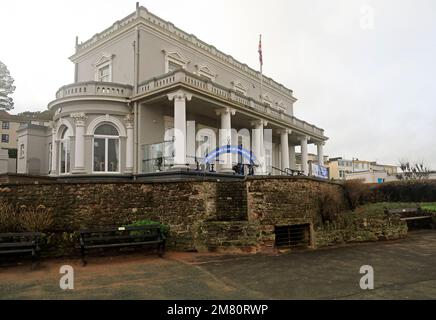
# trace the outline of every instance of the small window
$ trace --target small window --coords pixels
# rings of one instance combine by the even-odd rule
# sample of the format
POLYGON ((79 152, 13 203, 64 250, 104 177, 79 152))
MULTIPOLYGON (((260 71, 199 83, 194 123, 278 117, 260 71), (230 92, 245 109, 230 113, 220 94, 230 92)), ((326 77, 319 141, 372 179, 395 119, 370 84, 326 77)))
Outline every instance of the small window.
POLYGON ((237 93, 244 96, 246 95, 246 91, 238 87, 235 87, 235 89, 236 93, 237 93))
POLYGON ((168 72, 172 72, 176 70, 183 69, 183 65, 179 64, 176 63, 172 61, 168 61, 168 72))
POLYGON ((264 100, 263 103, 269 107, 272 107, 272 103, 270 101, 264 100))
POLYGON ((2 143, 9 143, 9 135, 7 134, 2 134, 1 139, 2 143))
POLYGON ((9 121, 3 121, 2 124, 2 129, 8 130, 10 128, 10 124, 9 121))
POLYGON ((101 82, 110 82, 110 66, 108 65, 107 65, 100 67, 98 70, 98 80, 101 82))

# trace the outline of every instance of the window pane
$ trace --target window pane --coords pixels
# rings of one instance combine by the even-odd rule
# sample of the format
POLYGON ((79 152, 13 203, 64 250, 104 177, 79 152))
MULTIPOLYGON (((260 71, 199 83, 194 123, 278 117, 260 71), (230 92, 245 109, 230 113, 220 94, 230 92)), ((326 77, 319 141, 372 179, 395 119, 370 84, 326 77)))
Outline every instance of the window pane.
POLYGON ((182 66, 178 64, 171 61, 169 61, 168 64, 168 72, 170 72, 174 71, 178 69, 182 69, 182 66))
POLYGON ((101 77, 103 77, 109 75, 109 66, 106 66, 99 69, 100 78, 101 77))
POLYGON ((71 133, 68 128, 65 128, 61 136, 61 139, 65 139, 70 137, 71 135, 71 133))
POLYGON ((96 129, 95 132, 96 135, 111 135, 118 136, 118 132, 116 128, 114 126, 107 124, 103 124, 96 129))
POLYGON ((94 163, 93 167, 95 172, 105 171, 105 139, 101 138, 95 138, 94 141, 94 163))
POLYGON ((112 172, 116 172, 120 170, 118 170, 119 162, 119 140, 117 139, 108 139, 108 171, 112 172))
POLYGON ((67 141, 62 141, 60 145, 60 173, 66 173, 70 172, 70 153, 69 142, 67 141))

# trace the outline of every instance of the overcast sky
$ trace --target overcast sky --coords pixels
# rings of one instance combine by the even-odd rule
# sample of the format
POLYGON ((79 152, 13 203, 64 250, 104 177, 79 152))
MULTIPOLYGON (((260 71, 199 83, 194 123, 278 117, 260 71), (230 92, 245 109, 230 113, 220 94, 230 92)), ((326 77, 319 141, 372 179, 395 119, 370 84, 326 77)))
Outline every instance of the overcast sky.
MULTIPOLYGON (((143 0, 139 3, 150 11, 254 68, 258 68, 258 34, 263 34, 264 73, 293 90, 299 100, 295 105, 295 116, 324 129, 329 139, 324 152, 330 156, 354 157, 390 164, 398 164, 399 159, 406 158, 412 161, 425 161, 432 169, 436 169, 435 121, 436 117, 436 0, 377 0, 372 1, 350 0, 219 0, 214 1, 184 0, 143 0)), ((0 61, 6 64, 15 80, 16 90, 13 96, 15 103, 14 113, 30 110, 45 110, 60 86, 73 82, 73 65, 68 59, 74 52, 75 35, 83 42, 135 10, 135 1, 96 0, 18 1, 3 0, 1 6, 0 31, 0 61)))

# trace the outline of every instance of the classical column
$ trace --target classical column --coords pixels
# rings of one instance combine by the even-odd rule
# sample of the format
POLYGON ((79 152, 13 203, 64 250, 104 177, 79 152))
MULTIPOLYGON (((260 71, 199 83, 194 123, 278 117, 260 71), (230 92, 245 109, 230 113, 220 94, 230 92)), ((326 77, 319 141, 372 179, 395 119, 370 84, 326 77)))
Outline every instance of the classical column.
POLYGON ((56 176, 57 174, 57 142, 56 140, 57 126, 54 122, 53 124, 52 133, 52 147, 51 162, 50 175, 56 176))
POLYGON ((308 160, 308 145, 307 147, 308 137, 306 136, 302 136, 304 137, 300 137, 301 147, 301 168, 302 170, 305 175, 309 175, 308 160))
POLYGON ((85 173, 85 127, 87 117, 86 117, 85 113, 81 112, 82 113, 73 113, 69 115, 75 122, 75 157, 74 168, 73 173, 85 173))
MULTIPOLYGON (((225 147, 228 145, 232 145, 231 124, 231 116, 235 114, 235 110, 229 108, 225 108, 221 110, 217 110, 216 114, 221 116, 221 127, 219 131, 220 143, 220 147, 225 147)), ((232 164, 232 158, 233 158, 231 153, 222 153, 220 156, 220 162, 221 166, 220 171, 221 172, 233 173, 232 164)))
POLYGON ((192 95, 182 90, 177 91, 167 95, 169 100, 174 102, 174 134, 175 138, 174 145, 174 169, 180 169, 187 168, 186 155, 186 100, 191 101, 192 95))
POLYGON ((255 158, 255 162, 258 166, 255 169, 255 175, 261 175, 266 174, 265 152, 264 143, 264 128, 267 124, 267 122, 263 120, 258 120, 251 123, 255 127, 253 131, 253 139, 252 148, 253 154, 255 158))
POLYGON ((133 114, 128 114, 124 119, 126 126, 126 132, 127 136, 126 141, 126 165, 125 172, 128 173, 132 173, 133 171, 134 148, 134 118, 133 114))
POLYGON ((325 142, 318 142, 317 144, 317 148, 318 164, 322 166, 324 165, 324 156, 323 147, 325 144, 325 142))
POLYGON ((289 163, 289 147, 288 136, 290 132, 288 129, 284 129, 280 131, 281 139, 281 160, 282 168, 280 169, 284 170, 290 168, 289 163))
POLYGON ((290 145, 289 148, 290 168, 294 170, 296 169, 296 162, 295 147, 294 145, 290 145))

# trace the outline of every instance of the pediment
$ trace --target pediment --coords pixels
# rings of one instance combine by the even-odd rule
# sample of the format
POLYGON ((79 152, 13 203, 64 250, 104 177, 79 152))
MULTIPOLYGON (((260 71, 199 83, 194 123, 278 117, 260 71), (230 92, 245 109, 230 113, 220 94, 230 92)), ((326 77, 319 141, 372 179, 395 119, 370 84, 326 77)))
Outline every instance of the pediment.
POLYGON ((96 66, 112 61, 112 60, 114 56, 113 54, 103 53, 101 56, 95 63, 96 66))
POLYGON ((188 63, 187 62, 187 59, 180 53, 177 51, 172 51, 170 52, 165 52, 168 58, 170 58, 180 62, 184 64, 188 63))

